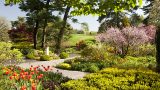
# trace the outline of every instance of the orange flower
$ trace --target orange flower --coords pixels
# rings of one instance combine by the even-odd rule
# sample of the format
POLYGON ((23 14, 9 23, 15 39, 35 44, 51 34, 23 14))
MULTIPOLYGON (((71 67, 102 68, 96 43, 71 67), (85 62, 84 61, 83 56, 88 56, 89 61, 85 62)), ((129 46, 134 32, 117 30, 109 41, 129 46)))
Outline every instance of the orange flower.
POLYGON ((25 85, 24 85, 19 89, 22 90, 27 90, 27 89, 25 85))
POLYGON ((34 83, 32 83, 31 88, 31 90, 36 90, 36 84, 34 83))

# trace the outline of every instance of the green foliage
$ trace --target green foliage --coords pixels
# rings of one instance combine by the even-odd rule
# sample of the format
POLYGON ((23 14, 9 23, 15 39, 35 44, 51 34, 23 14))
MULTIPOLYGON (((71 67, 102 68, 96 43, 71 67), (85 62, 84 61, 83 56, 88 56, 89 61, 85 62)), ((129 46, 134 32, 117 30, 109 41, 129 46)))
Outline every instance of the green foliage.
POLYGON ((20 50, 23 55, 27 55, 27 54, 35 52, 34 51, 34 49, 28 48, 23 48, 20 50))
POLYGON ((79 50, 81 50, 85 48, 86 46, 87 48, 87 45, 85 41, 83 40, 82 40, 77 43, 76 44, 76 48, 79 50))
POLYGON ((54 59, 48 55, 43 55, 40 57, 40 61, 49 61, 54 59))
POLYGON ((125 89, 123 90, 136 89, 140 90, 147 89, 155 89, 160 88, 160 76, 159 74, 152 71, 138 70, 129 70, 113 68, 107 68, 97 73, 90 74, 85 77, 82 79, 76 80, 72 80, 61 85, 62 87, 62 89, 69 90, 86 90, 84 89, 93 90, 107 90, 109 89, 113 90, 125 89))
POLYGON ((61 52, 63 53, 60 53, 59 57, 62 59, 68 58, 69 56, 69 54, 65 52, 61 52))
POLYGON ((147 44, 145 45, 143 45, 139 46, 137 50, 133 49, 129 50, 129 51, 128 55, 133 56, 156 56, 156 49, 155 45, 147 44))
POLYGON ((62 63, 56 66, 58 68, 70 70, 71 69, 71 65, 67 63, 62 63))
MULTIPOLYGON (((99 61, 93 62, 84 60, 84 59, 77 58, 75 59, 67 60, 63 63, 67 64, 66 63, 72 67, 69 69, 75 70, 87 72, 96 72, 104 68, 109 67, 113 64, 108 62, 103 61, 105 62, 100 61, 98 62, 99 61)), ((56 67, 60 68, 62 67, 58 67, 62 65, 61 64, 56 67)), ((63 68, 61 69, 65 69, 67 68, 63 68)))
POLYGON ((36 58, 34 54, 35 53, 30 53, 26 55, 26 58, 29 59, 35 59, 36 58))
POLYGON ((89 46, 83 49, 81 53, 81 55, 82 57, 87 59, 90 60, 96 60, 100 61, 107 60, 108 54, 105 50, 101 45, 97 46, 89 46))
POLYGON ((2 63, 9 60, 13 60, 17 62, 23 61, 22 60, 22 53, 17 49, 15 49, 11 50, 12 44, 11 43, 1 42, 0 43, 0 63, 2 63))
POLYGON ((136 68, 137 69, 146 69, 144 68, 154 69, 156 65, 156 61, 155 57, 148 56, 144 57, 138 57, 126 56, 124 61, 121 63, 117 64, 117 67, 122 68, 131 69, 135 68, 134 69, 136 68))

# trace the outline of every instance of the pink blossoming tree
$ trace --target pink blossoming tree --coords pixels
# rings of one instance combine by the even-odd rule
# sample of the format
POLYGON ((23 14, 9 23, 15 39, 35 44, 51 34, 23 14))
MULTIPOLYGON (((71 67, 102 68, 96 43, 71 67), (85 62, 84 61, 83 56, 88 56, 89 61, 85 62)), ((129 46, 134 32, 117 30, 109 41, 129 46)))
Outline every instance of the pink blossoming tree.
POLYGON ((122 57, 126 56, 128 52, 129 48, 134 48, 138 47, 138 46, 143 44, 152 42, 154 41, 155 31, 154 27, 152 26, 142 26, 140 27, 128 27, 124 28, 121 30, 117 28, 110 28, 105 32, 97 35, 96 37, 97 41, 102 42, 104 42, 110 45, 116 49, 115 53, 120 55, 122 57))

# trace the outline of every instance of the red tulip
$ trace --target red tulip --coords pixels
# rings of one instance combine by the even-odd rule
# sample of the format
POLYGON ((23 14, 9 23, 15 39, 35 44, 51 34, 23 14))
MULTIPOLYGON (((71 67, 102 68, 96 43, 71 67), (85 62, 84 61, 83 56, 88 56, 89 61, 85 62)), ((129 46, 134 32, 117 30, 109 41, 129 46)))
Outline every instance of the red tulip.
POLYGON ((6 71, 5 74, 8 75, 9 73, 9 71, 6 71))
POLYGON ((15 72, 14 71, 13 76, 17 76, 17 73, 15 72))
POLYGON ((29 73, 32 75, 35 73, 33 72, 29 73))
POLYGON ((41 77, 43 77, 43 74, 40 74, 41 77))
POLYGON ((28 79, 31 79, 32 77, 32 75, 28 75, 28 79))
POLYGON ((33 71, 33 69, 34 68, 30 67, 30 71, 33 71))
POLYGON ((28 75, 28 72, 24 72, 25 75, 28 75))
POLYGON ((27 90, 27 89, 25 85, 24 85, 19 89, 22 90, 27 90))
POLYGON ((43 77, 41 76, 37 76, 37 79, 41 79, 43 77))
POLYGON ((13 78, 13 76, 8 77, 10 78, 11 81, 13 78))

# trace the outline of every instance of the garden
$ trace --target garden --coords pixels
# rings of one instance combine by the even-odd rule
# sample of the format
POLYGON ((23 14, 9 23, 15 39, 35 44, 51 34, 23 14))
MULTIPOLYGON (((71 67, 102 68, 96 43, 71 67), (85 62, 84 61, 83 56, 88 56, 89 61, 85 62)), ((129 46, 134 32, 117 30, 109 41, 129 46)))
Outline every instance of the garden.
POLYGON ((159 16, 160 18, 159 7, 160 2, 157 0, 137 0, 133 1, 119 0, 115 1, 95 0, 89 1, 91 0, 4 0, 4 7, 10 7, 12 10, 14 6, 16 6, 27 15, 24 17, 18 16, 15 21, 10 21, 0 15, 0 86, 0 90, 88 90, 131 90, 159 90, 160 88, 160 37, 159 16), (85 17, 91 15, 96 16, 100 25, 97 31, 91 30, 91 24, 86 22, 82 22, 78 20, 77 16, 85 17), (74 27, 73 23, 79 24, 81 28, 74 27), (143 11, 143 15, 139 15, 138 9, 143 11))

